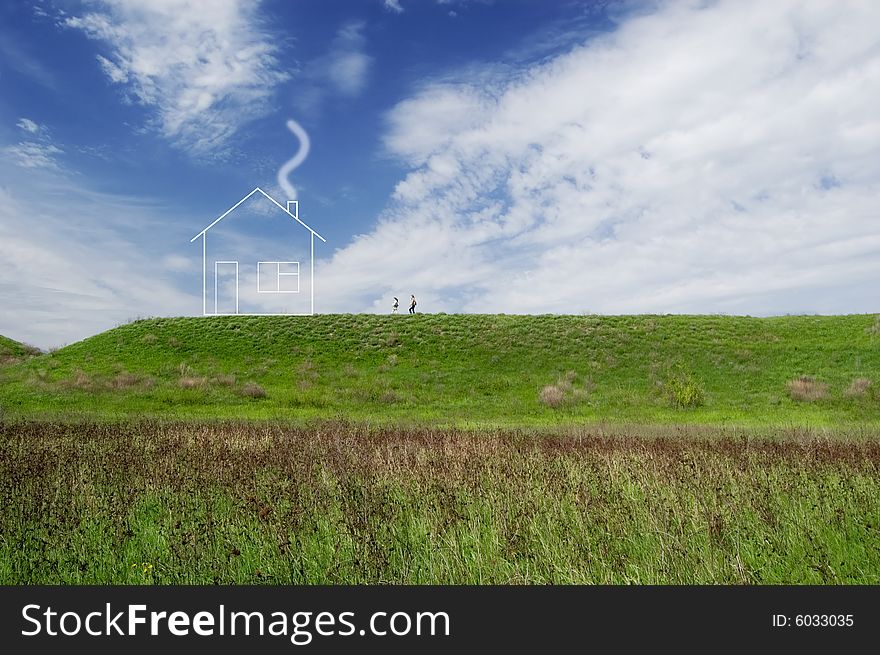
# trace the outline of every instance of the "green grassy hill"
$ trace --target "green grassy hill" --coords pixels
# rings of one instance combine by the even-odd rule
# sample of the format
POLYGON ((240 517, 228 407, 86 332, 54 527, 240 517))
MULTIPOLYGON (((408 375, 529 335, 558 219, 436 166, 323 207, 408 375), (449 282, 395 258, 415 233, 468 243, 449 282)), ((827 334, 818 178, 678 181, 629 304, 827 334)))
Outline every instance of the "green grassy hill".
POLYGON ((40 354, 39 349, 21 343, 0 335, 0 366, 12 364, 16 363, 21 360, 40 354))
POLYGON ((758 318, 718 316, 535 316, 438 314, 417 316, 325 315, 310 317, 238 317, 149 319, 118 327, 62 349, 0 368, 0 405, 7 416, 85 415, 112 418, 139 416, 300 419, 341 418, 380 423, 392 421, 467 426, 542 426, 593 423, 669 424, 673 423, 760 426, 827 426, 880 424, 880 319, 872 315, 758 318))
POLYGON ((0 523, 0 584, 429 583, 878 584, 880 565, 880 319, 873 316, 751 318, 710 316, 638 316, 324 315, 312 317, 241 317, 158 319, 133 322, 59 350, 0 366, 0 492, 6 491, 0 523))

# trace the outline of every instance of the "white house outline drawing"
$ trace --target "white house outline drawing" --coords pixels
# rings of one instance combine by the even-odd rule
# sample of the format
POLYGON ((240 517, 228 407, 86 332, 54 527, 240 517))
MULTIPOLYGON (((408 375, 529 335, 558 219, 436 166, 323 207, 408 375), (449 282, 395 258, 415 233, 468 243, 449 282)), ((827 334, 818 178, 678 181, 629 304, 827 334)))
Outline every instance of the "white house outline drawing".
MULTIPOLYGON (((315 236, 326 244, 326 239, 301 220, 298 215, 299 204, 297 200, 288 201, 286 208, 259 187, 255 187, 251 192, 246 195, 191 239, 191 244, 202 238, 203 316, 228 315, 314 315, 314 248, 315 236), (208 274, 207 233, 257 192, 262 195, 309 232, 309 263, 308 267, 309 285, 309 312, 253 312, 239 313, 239 262, 235 260, 216 260, 213 266, 214 279, 213 283, 214 311, 209 311, 208 302, 208 274), (228 267, 234 264, 235 282, 235 312, 220 311, 218 293, 220 274, 218 266, 228 267)), ((285 261, 256 261, 257 281, 257 293, 270 294, 299 294, 302 287, 300 280, 302 273, 300 262, 291 260, 285 261), (260 281, 261 270, 265 265, 275 266, 275 289, 261 289, 260 281), (296 290, 281 288, 281 278, 296 278, 296 290), (296 273, 292 272, 294 265, 296 273)))
POLYGON ((257 293, 267 293, 292 294, 300 292, 299 275, 300 277, 300 266, 298 261, 259 261, 257 264, 257 293), (276 285, 276 289, 264 289, 261 278, 261 271, 264 266, 268 266, 271 270, 272 265, 276 267, 275 277, 276 285), (281 288, 281 279, 285 277, 296 277, 296 291, 281 288), (286 272, 282 272, 281 266, 296 266, 296 273, 286 272))
POLYGON ((214 289, 214 300, 215 314, 218 314, 218 295, 217 290, 219 285, 216 281, 219 280, 219 275, 218 270, 221 265, 225 266, 234 265, 235 269, 235 314, 239 313, 239 261, 225 261, 219 260, 214 262, 214 276, 215 282, 214 289))

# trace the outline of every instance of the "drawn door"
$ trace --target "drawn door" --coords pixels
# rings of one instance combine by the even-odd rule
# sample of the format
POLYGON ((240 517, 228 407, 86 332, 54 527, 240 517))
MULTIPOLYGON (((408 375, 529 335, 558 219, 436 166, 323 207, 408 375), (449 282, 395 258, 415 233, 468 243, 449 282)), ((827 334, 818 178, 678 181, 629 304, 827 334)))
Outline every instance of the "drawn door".
POLYGON ((239 314, 239 269, 237 261, 215 261, 215 314, 239 314))

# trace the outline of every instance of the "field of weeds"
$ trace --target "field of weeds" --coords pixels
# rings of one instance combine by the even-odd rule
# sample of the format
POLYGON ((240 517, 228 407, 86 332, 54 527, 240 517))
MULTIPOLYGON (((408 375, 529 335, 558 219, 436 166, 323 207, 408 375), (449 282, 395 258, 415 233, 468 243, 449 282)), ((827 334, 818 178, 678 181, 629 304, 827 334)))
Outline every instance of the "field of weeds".
POLYGON ((0 584, 396 583, 880 583, 880 444, 876 438, 830 439, 808 433, 765 435, 759 440, 732 434, 684 435, 659 427, 649 433, 622 430, 601 434, 574 429, 563 434, 427 429, 376 429, 338 422, 296 427, 279 423, 61 423, 0 421, 0 584))

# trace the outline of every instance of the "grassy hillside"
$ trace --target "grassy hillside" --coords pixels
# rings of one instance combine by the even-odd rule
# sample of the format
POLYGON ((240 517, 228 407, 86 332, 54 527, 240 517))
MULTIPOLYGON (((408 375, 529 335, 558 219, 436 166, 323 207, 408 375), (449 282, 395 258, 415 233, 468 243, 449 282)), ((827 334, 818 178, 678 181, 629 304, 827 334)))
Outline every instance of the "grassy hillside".
POLYGON ((715 316, 530 316, 441 314, 412 316, 322 315, 311 317, 238 317, 149 319, 127 324, 54 352, 0 368, 0 407, 7 416, 85 415, 112 418, 144 415, 191 418, 351 419, 378 423, 403 422, 475 426, 540 426, 591 423, 727 424, 750 426, 827 426, 880 424, 880 319, 871 315, 762 318, 715 316))
POLYGON ((39 350, 31 346, 21 343, 0 335, 0 366, 14 364, 21 360, 40 354, 39 350))

